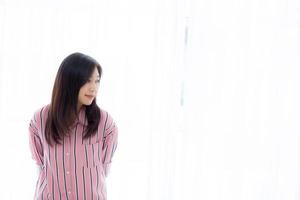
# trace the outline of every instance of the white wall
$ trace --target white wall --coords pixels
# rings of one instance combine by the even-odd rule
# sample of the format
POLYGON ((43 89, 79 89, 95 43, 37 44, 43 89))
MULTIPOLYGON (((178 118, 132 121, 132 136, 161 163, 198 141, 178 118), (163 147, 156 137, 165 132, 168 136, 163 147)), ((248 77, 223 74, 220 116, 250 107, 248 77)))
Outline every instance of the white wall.
POLYGON ((104 69, 98 97, 98 104, 109 111, 119 124, 119 142, 108 181, 108 197, 112 200, 126 199, 147 200, 199 200, 293 200, 300 199, 299 189, 299 119, 300 107, 299 54, 300 50, 299 29, 299 2, 278 0, 273 1, 167 0, 135 1, 108 0, 104 1, 48 1, 0 1, 0 124, 2 128, 2 139, 0 143, 0 200, 32 199, 36 178, 35 166, 30 156, 28 140, 28 125, 34 110, 50 101, 53 82, 60 63, 65 56, 76 51, 86 53, 97 59, 104 69))

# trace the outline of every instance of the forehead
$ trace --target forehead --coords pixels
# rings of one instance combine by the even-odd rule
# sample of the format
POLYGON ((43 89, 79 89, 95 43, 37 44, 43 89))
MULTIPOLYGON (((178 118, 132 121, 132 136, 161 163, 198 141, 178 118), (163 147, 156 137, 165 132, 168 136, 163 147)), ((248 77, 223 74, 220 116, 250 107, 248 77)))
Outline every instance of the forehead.
POLYGON ((99 73, 96 67, 95 68, 91 76, 92 77, 97 78, 101 77, 99 75, 99 73))

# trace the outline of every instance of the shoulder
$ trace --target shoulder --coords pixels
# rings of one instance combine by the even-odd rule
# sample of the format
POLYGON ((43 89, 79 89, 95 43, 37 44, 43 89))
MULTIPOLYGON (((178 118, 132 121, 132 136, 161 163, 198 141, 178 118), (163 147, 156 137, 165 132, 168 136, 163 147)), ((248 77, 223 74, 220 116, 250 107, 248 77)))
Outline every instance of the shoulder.
POLYGON ((101 120, 102 120, 107 123, 110 124, 114 121, 114 119, 110 113, 110 111, 109 113, 106 109, 100 108, 101 120))
POLYGON ((35 115, 39 115, 44 113, 44 112, 49 110, 49 108, 50 104, 47 104, 42 106, 37 108, 34 112, 35 115))
POLYGON ((44 105, 38 108, 34 111, 33 117, 35 121, 39 123, 43 121, 44 121, 44 120, 47 115, 49 108, 50 104, 45 104, 47 105, 44 105))
POLYGON ((104 137, 108 136, 109 134, 114 133, 115 136, 115 138, 118 133, 118 127, 115 120, 112 116, 107 110, 100 108, 101 112, 100 123, 103 130, 104 128, 105 135, 104 133, 104 137))

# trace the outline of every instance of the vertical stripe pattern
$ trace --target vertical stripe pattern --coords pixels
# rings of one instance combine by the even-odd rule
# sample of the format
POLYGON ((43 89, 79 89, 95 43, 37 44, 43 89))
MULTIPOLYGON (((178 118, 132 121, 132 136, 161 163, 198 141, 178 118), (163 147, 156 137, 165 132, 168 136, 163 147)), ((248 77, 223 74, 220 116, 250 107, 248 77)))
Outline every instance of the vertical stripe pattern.
POLYGON ((83 140, 83 132, 87 124, 87 120, 85 114, 85 107, 81 108, 78 118, 70 130, 70 134, 63 139, 61 144, 56 144, 51 147, 46 143, 44 134, 48 111, 50 106, 49 104, 35 111, 33 116, 29 124, 29 144, 32 157, 36 164, 40 166, 42 170, 40 172, 34 192, 34 200, 41 200, 51 199, 56 200, 80 200, 84 199, 89 200, 107 200, 105 177, 108 175, 112 160, 117 147, 118 133, 118 129, 112 117, 107 111, 100 109, 100 120, 96 134, 89 138, 83 140))

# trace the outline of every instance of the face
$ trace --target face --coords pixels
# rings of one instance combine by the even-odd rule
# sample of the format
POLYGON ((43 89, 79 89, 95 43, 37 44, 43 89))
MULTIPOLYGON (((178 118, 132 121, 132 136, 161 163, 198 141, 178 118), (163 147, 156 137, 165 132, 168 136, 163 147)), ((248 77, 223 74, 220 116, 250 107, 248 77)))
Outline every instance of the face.
POLYGON ((77 108, 80 109, 81 106, 84 105, 90 105, 94 99, 97 95, 100 79, 98 71, 96 67, 95 68, 92 74, 92 75, 89 79, 80 89, 78 96, 78 104, 77 108))

